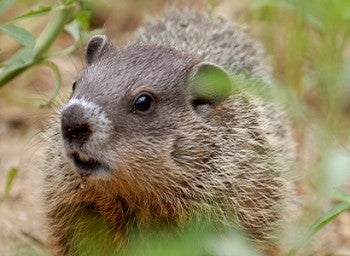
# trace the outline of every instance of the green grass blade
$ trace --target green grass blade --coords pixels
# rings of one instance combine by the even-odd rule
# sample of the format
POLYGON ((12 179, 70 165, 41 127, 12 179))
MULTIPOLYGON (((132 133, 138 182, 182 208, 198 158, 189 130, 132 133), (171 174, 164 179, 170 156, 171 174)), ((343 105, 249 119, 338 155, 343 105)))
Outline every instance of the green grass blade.
POLYGON ((18 42, 26 47, 31 49, 34 48, 36 40, 35 39, 35 38, 30 32, 23 28, 17 26, 5 24, 1 24, 3 25, 0 25, 0 30, 18 42))
POLYGON ((50 61, 46 61, 42 62, 42 64, 50 68, 54 74, 55 76, 55 85, 54 92, 52 96, 46 104, 40 106, 43 107, 49 107, 54 101, 58 95, 60 90, 62 86, 62 79, 58 66, 54 63, 50 61))
POLYGON ((315 223, 311 226, 309 235, 310 237, 317 233, 320 230, 326 225, 333 220, 339 215, 345 211, 350 209, 350 203, 348 202, 343 202, 336 205, 328 211, 323 214, 319 219, 315 221, 315 223))
POLYGON ((7 178, 5 188, 4 195, 4 199, 8 198, 9 195, 15 179, 18 173, 18 169, 14 167, 13 167, 8 171, 7 178))
POLYGON ((52 7, 44 6, 42 6, 37 9, 28 11, 28 12, 22 15, 12 19, 6 22, 8 23, 12 22, 16 22, 23 19, 35 17, 44 15, 51 11, 52 9, 52 7))
POLYGON ((297 246, 293 248, 289 251, 288 256, 291 256, 298 255, 298 251, 302 248, 304 248, 310 241, 312 237, 329 223, 342 213, 350 209, 350 202, 341 202, 326 212, 324 213, 313 223, 304 237, 297 246))

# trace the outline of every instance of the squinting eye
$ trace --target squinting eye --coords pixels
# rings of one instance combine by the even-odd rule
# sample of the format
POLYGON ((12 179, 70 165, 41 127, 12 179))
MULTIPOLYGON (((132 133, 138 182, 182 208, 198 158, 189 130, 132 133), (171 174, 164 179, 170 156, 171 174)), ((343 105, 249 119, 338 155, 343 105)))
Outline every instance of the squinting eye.
POLYGON ((136 99, 133 106, 133 111, 136 112, 146 112, 150 110, 154 103, 154 100, 152 96, 148 94, 143 94, 136 98, 136 99))

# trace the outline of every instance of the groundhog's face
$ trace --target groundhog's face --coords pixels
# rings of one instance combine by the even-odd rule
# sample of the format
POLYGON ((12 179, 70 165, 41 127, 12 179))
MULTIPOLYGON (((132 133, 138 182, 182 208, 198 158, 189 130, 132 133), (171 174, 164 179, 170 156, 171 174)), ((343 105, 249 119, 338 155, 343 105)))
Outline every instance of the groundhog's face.
POLYGON ((67 161, 78 173, 99 179, 113 178, 126 183, 157 183, 160 177, 168 177, 170 183, 175 182, 178 173, 195 164, 204 163, 210 158, 212 144, 208 122, 208 118, 212 109, 226 98, 231 89, 229 76, 220 68, 208 63, 203 63, 181 54, 172 48, 136 45, 118 49, 111 47, 104 36, 96 36, 90 40, 87 49, 87 66, 78 76, 73 86, 72 95, 61 111, 61 133, 67 161), (223 88, 213 89, 212 81, 205 83, 199 75, 207 76, 207 69, 214 70, 214 77, 223 84, 223 88))

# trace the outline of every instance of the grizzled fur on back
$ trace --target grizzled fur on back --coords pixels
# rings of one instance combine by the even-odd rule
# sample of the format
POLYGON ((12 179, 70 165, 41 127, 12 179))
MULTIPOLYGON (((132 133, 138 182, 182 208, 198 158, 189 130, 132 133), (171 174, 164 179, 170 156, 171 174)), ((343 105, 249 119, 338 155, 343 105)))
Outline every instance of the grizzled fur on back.
POLYGON ((243 74, 261 79, 266 83, 271 82, 270 66, 264 55, 264 50, 260 43, 248 38, 241 27, 234 26, 229 22, 223 19, 214 19, 200 13, 187 9, 182 10, 180 15, 176 9, 170 8, 167 12, 167 16, 159 20, 152 19, 148 19, 147 26, 140 28, 136 35, 136 41, 150 43, 157 45, 168 46, 210 62, 222 65, 228 71, 238 76, 243 74))
POLYGON ((288 170, 294 154, 289 131, 282 114, 274 105, 240 91, 227 95, 227 90, 216 92, 215 81, 211 81, 205 91, 196 89, 204 85, 195 82, 206 68, 216 73, 226 84, 228 76, 250 75, 251 79, 269 82, 270 75, 260 48, 248 38, 239 28, 229 26, 227 22, 214 20, 203 14, 187 11, 181 14, 177 12, 162 20, 154 20, 136 33, 134 41, 123 47, 114 47, 104 35, 91 38, 86 51, 88 65, 78 74, 71 97, 60 112, 57 121, 47 133, 47 154, 43 168, 44 176, 43 196, 47 220, 48 243, 58 255, 75 253, 74 243, 84 232, 76 234, 77 223, 86 215, 92 214, 104 218, 113 231, 116 248, 122 248, 128 240, 130 223, 136 223, 138 228, 148 227, 151 223, 177 225, 189 221, 194 214, 210 214, 213 210, 222 222, 240 227, 248 233, 253 240, 266 249, 273 244, 273 233, 283 217, 291 191, 288 170), (139 110, 137 103, 144 103, 151 100, 145 112, 143 104, 139 110))

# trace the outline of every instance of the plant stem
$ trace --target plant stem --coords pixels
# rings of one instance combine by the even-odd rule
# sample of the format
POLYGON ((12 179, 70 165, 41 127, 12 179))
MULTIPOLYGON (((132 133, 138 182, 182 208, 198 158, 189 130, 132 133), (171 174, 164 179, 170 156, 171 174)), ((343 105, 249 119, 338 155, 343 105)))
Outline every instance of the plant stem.
POLYGON ((43 60, 43 56, 53 43, 59 35, 62 30, 63 30, 64 26, 71 17, 74 12, 75 6, 74 4, 69 4, 58 7, 56 14, 53 19, 46 27, 37 40, 36 45, 34 49, 34 56, 33 61, 28 62, 22 65, 11 68, 4 67, 0 75, 0 88, 8 82, 24 71, 31 66, 40 62, 43 60))
POLYGON ((0 88, 6 84, 8 82, 21 73, 25 70, 30 66, 33 64, 31 63, 29 63, 24 66, 17 67, 12 69, 7 69, 4 71, 0 73, 0 88))
POLYGON ((35 60, 40 60, 40 57, 49 49, 52 44, 56 39, 62 30, 64 26, 68 20, 72 15, 75 8, 74 4, 68 6, 62 6, 62 8, 59 8, 51 23, 49 23, 49 24, 40 35, 37 41, 35 48, 35 60))

